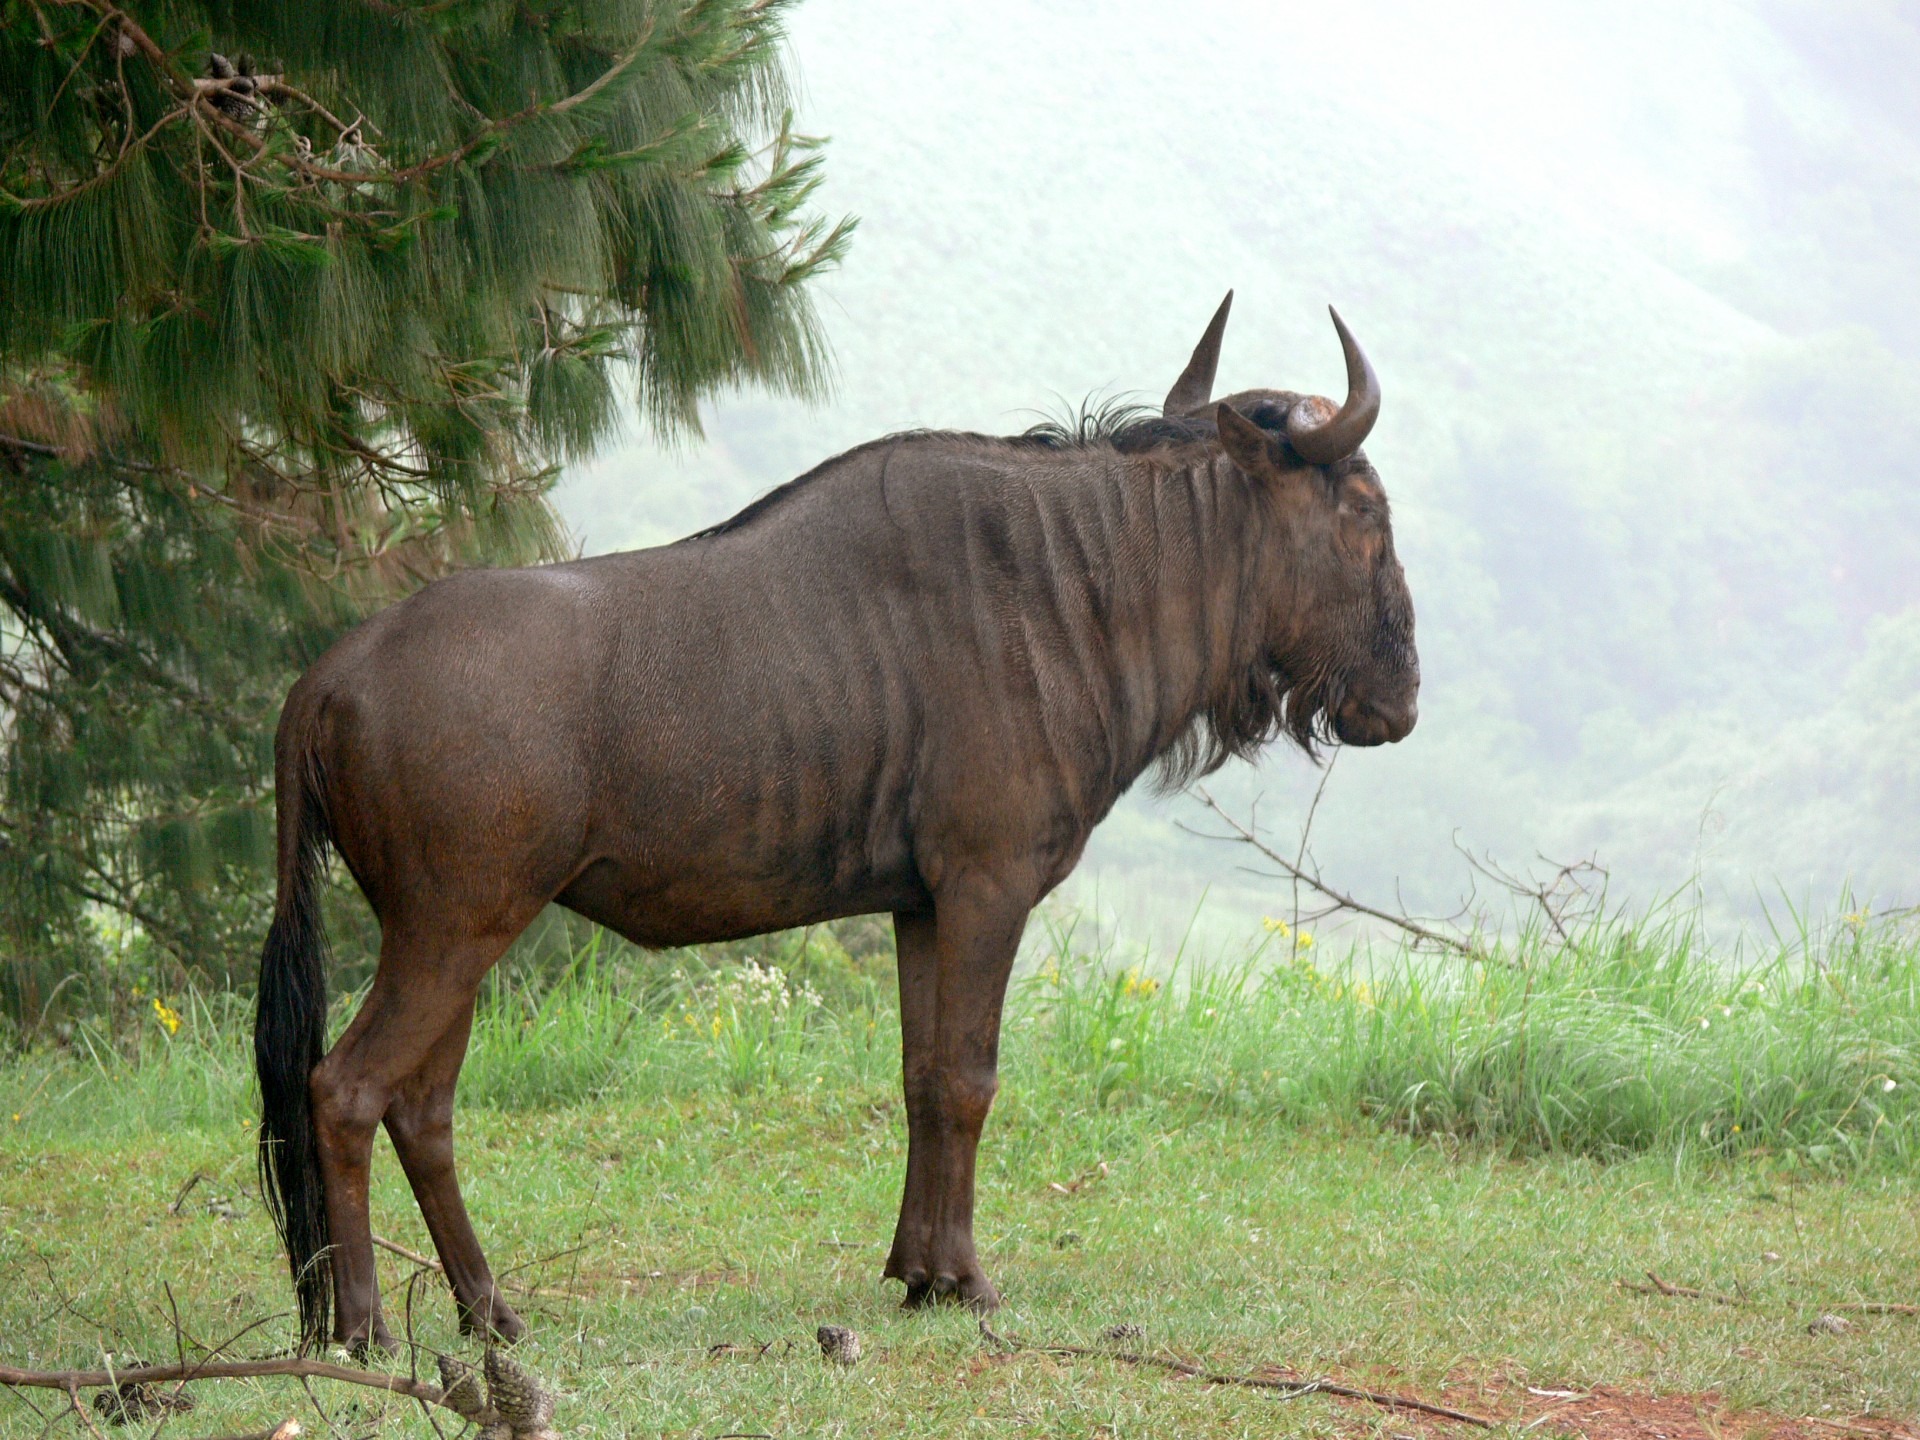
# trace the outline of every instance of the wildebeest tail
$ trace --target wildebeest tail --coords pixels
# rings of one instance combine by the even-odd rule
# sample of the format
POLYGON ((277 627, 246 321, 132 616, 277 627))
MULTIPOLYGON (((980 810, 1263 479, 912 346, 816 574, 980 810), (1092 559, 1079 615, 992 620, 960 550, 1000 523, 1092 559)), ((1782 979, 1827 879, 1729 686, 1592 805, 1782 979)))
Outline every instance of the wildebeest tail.
POLYGON ((261 1191, 287 1251, 298 1300, 303 1350, 323 1340, 331 1319, 330 1243, 308 1079, 325 1052, 327 1013, 327 950, 319 892, 330 833, 311 725, 282 724, 277 746, 278 891, 275 914, 263 950, 259 975, 254 1046, 262 1108, 258 1155, 261 1191))

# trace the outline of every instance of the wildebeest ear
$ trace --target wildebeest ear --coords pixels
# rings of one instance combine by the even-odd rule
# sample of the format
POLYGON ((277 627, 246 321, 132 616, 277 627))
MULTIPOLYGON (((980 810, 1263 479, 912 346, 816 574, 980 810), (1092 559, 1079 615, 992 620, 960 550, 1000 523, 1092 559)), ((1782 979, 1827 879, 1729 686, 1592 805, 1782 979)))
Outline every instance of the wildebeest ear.
POLYGON ((1216 408, 1216 421, 1219 438, 1226 453, 1242 470, 1253 476, 1266 477, 1276 473, 1276 468, 1272 438, 1259 426, 1223 401, 1216 408))
POLYGON ((1229 290, 1208 325, 1182 374, 1169 392, 1163 406, 1163 415, 1170 417, 1186 415, 1206 405, 1211 396, 1224 331, 1234 294, 1229 290))

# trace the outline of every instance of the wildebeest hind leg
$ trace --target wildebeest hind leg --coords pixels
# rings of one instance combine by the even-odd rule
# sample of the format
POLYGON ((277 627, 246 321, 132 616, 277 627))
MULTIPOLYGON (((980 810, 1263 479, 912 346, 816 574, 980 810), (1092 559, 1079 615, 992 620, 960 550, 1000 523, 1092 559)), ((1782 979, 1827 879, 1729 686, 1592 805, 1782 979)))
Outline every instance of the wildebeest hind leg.
POLYGON ((525 1333, 525 1325, 501 1296, 471 1223, 459 1187, 454 1160, 452 1117, 456 1081, 468 1044, 473 1017, 471 1000, 432 1048, 421 1068, 399 1086, 386 1112, 385 1124, 431 1235, 456 1302, 462 1332, 513 1343, 525 1333))
POLYGON ((1005 988, 1028 908, 1000 886, 978 879, 946 888, 937 897, 933 923, 896 921, 902 994, 904 1079, 909 1121, 908 1175, 896 1237, 884 1274, 905 1282, 907 1307, 950 1301, 984 1310, 996 1307, 1000 1298, 978 1261, 973 1235, 975 1160, 979 1138, 997 1088, 997 1049, 1005 988))
POLYGON ((312 1073, 309 1088, 331 1244, 335 1339, 353 1349, 396 1347, 381 1315, 369 1210, 369 1176, 373 1136, 402 1085, 420 1070, 437 1043, 472 1006, 480 979, 518 931, 474 937, 447 936, 444 916, 426 925, 384 924, 380 964, 366 999, 343 1035, 312 1073))

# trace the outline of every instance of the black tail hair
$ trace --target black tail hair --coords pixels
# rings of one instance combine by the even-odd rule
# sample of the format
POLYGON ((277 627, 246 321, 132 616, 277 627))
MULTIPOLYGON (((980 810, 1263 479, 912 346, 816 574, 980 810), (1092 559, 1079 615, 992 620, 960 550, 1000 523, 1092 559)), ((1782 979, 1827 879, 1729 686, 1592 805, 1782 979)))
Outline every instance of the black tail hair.
POLYGON ((309 1095, 309 1077, 325 1053, 327 1017, 327 947, 319 895, 322 867, 330 833, 318 771, 310 755, 282 756, 278 777, 281 841, 277 905, 261 958, 254 1039, 255 1062, 262 1103, 258 1159, 261 1192, 285 1247, 297 1295, 303 1352, 323 1341, 331 1321, 332 1279, 329 1257, 330 1237, 309 1095))

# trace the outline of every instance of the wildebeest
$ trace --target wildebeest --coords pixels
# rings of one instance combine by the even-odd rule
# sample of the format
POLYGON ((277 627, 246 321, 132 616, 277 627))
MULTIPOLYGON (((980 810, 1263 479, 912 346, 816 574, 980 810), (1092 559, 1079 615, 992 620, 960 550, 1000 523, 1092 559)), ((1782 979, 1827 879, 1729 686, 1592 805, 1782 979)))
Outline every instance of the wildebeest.
POLYGON ((1263 389, 1209 402, 1230 293, 1157 416, 1112 427, 1043 428, 1015 438, 910 432, 858 447, 772 492, 721 525, 673 545, 538 568, 469 572, 437 582, 351 631, 292 687, 277 731, 278 902, 262 960, 256 1033, 263 1184, 293 1265, 304 1335, 360 1346, 392 1344, 381 1318, 367 1203, 371 1142, 384 1122, 430 1230, 465 1325, 511 1340, 524 1330, 491 1276, 455 1181, 450 1113, 482 977, 544 905, 555 901, 647 947, 717 941, 858 914, 891 911, 895 923, 909 1142, 902 1207, 884 1275, 905 1282, 906 1302, 998 1303, 972 1240, 976 1145, 995 1093, 1001 1004, 1028 911, 1072 870, 1095 824, 1151 765, 1174 785, 1284 733, 1300 744, 1396 742, 1413 728, 1419 678, 1411 607, 1379 478, 1359 449, 1379 411, 1376 376, 1336 313, 1349 381, 1345 403, 1263 389), (318 888, 325 844, 336 847, 380 920, 380 962, 365 1003, 329 1053, 318 888))

